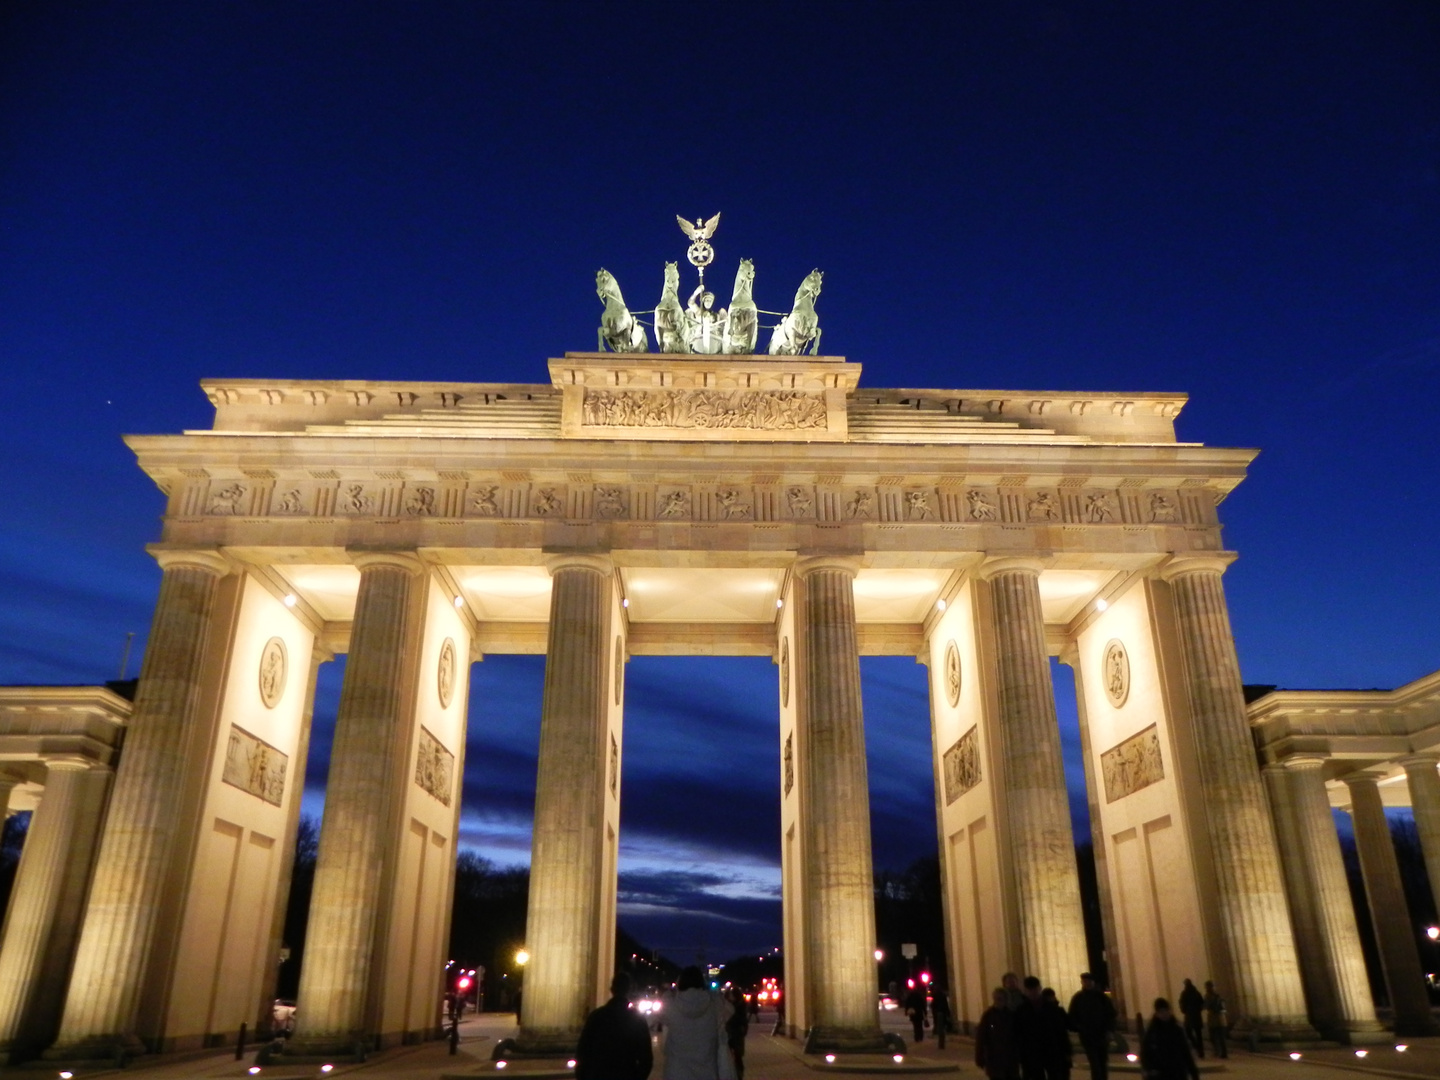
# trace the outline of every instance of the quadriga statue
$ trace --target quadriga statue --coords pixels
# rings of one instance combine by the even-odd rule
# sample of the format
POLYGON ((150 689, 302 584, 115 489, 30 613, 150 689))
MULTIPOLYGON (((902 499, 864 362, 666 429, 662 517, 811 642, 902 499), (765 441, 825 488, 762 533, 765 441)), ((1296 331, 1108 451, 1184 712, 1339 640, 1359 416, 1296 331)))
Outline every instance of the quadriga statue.
POLYGON ((741 259, 737 273, 732 300, 728 313, 724 335, 723 352, 729 354, 752 354, 755 349, 759 328, 758 311, 752 297, 753 282, 755 274, 753 263, 750 259, 741 259))
POLYGON ((662 353, 686 353, 690 352, 687 338, 688 326, 686 314, 678 298, 679 276, 677 262, 666 262, 662 295, 654 313, 654 325, 658 350, 662 353))
POLYGON ((821 290, 822 272, 816 268, 805 278, 797 291, 792 309, 775 328, 770 341, 768 355, 801 355, 807 351, 818 352, 820 336, 815 301, 821 290))
POLYGON ((607 348, 617 353, 644 353, 648 351, 648 338, 644 326, 635 319, 626 307, 618 284, 610 273, 602 268, 596 275, 597 294, 605 305, 598 333, 598 345, 600 352, 607 348))

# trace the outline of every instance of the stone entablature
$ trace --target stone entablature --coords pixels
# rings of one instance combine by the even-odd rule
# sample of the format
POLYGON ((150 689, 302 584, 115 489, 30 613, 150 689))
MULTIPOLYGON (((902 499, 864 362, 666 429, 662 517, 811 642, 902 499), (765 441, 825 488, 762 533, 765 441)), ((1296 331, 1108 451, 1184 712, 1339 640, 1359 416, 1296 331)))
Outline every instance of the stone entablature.
POLYGON ((859 366, 841 358, 817 357, 782 361, 767 357, 676 357, 570 353, 551 362, 552 384, 401 382, 345 380, 203 380, 202 387, 217 410, 213 432, 295 432, 443 438, 461 434, 477 438, 721 438, 696 425, 670 428, 651 422, 614 431, 620 424, 585 424, 585 392, 661 393, 666 399, 691 400, 690 393, 766 394, 825 403, 826 425, 796 426, 788 437, 773 417, 752 436, 730 423, 725 439, 791 437, 802 441, 971 442, 998 441, 1175 444, 1174 420, 1187 400, 1185 394, 1109 394, 1004 390, 858 389, 859 366))
POLYGON ((1393 690, 1273 690, 1249 704, 1248 715, 1262 759, 1274 763, 1295 755, 1325 755, 1327 777, 1332 778, 1415 753, 1440 753, 1440 670, 1393 690))
POLYGON ((9 686, 0 688, 0 778, 19 783, 10 800, 10 810, 31 808, 45 785, 47 763, 59 761, 82 764, 92 768, 114 769, 133 703, 104 686, 9 686))

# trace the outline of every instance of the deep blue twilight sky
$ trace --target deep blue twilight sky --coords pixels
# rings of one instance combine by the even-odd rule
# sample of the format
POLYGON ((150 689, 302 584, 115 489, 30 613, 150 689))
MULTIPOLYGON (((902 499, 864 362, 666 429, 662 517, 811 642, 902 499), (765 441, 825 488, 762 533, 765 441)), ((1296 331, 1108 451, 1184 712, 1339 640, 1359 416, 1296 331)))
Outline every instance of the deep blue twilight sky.
MULTIPOLYGON (((0 539, 0 682, 82 683, 115 677, 126 632, 146 633, 159 575, 142 546, 156 537, 162 502, 119 436, 209 426, 202 376, 546 381, 545 358, 595 346, 595 269, 613 270, 635 308, 654 302, 662 264, 685 250, 673 216, 725 214, 716 242, 721 282, 741 255, 755 259, 760 306, 780 307, 812 266, 826 270, 820 309, 827 350, 863 363, 868 386, 1189 391, 1181 438, 1264 449, 1250 477, 1223 506, 1229 545, 1243 554, 1226 578, 1246 681, 1294 686, 1395 686, 1440 666, 1440 456, 1433 421, 1440 383, 1440 4, 1378 0, 804 4, 414 3, 10 2, 0 8, 0 442, 7 481, 0 539)), ((636 659, 629 670, 621 922, 677 956, 704 943, 713 956, 778 944, 775 686, 769 662, 636 659)), ((502 863, 527 858, 542 666, 538 658, 490 658, 475 668, 464 838, 502 863)), ((934 847, 923 667, 895 658, 864 663, 877 865, 899 868, 934 847)), ((310 801, 318 805, 340 674, 338 663, 325 672, 310 801)))

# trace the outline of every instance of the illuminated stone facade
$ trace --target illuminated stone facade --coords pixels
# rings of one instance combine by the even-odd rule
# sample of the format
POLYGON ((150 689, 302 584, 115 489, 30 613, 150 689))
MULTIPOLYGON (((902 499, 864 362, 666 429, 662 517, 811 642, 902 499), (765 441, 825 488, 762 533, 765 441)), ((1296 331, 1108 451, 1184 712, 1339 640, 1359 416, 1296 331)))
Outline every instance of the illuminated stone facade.
MULTIPOLYGON (((200 1047, 265 1016, 277 954, 318 663, 348 652, 322 830, 294 1047, 327 1052, 436 1036, 463 772, 469 662, 487 653, 546 653, 521 1049, 550 1054, 571 1046, 587 1010, 604 998, 613 963, 625 659, 636 654, 767 655, 776 662, 788 1026, 818 1049, 877 1049, 872 894, 859 655, 913 655, 930 667, 936 802, 955 1013, 973 1023, 1003 971, 1032 972, 1067 995, 1088 963, 1049 664, 1056 655, 1075 668, 1110 971, 1123 1016, 1193 975, 1227 986, 1232 1017, 1266 1037, 1314 1036, 1265 786, 1255 760, 1221 582, 1226 563, 1216 506, 1243 478, 1254 453, 1175 441, 1182 395, 858 389, 860 366, 837 358, 569 354, 550 363, 550 385, 227 380, 203 384, 217 410, 213 429, 127 440, 168 500, 161 542, 151 548, 165 570, 154 626, 80 933, 54 1056, 200 1047)), ((1374 1018, 1353 979, 1346 999, 1361 1028, 1374 1018)))

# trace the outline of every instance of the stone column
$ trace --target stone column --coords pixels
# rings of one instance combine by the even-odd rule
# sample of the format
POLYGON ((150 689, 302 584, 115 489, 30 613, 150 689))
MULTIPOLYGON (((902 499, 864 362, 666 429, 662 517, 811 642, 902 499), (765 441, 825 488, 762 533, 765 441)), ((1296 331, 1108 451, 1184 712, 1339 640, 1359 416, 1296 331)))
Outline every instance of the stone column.
POLYGON ((1218 556, 1176 556, 1160 573, 1170 585, 1197 761, 1205 797, 1205 814, 1215 873, 1221 924, 1237 984, 1230 993, 1241 1025, 1256 1028, 1261 1038, 1312 1038, 1316 1034, 1309 1023, 1280 862, 1245 707, 1240 674, 1221 577, 1226 561, 1218 556))
POLYGON ((1018 907, 1024 971, 1063 994, 1078 984, 1079 975, 1089 967, 1072 828, 1039 590, 1040 563, 1035 559, 1007 558, 987 559, 978 572, 989 584, 1002 768, 1000 777, 1006 817, 1006 834, 1018 907))
POLYGON ((604 734, 607 715, 606 665, 613 594, 613 567, 608 557, 569 554, 551 559, 552 589, 542 710, 526 940, 530 960, 525 970, 519 1048, 524 1055, 572 1054, 588 1011, 594 1007, 603 850, 604 734))
POLYGON ((57 1042, 48 1055, 57 1058, 113 1057, 119 1050, 134 1051, 143 1048, 134 1034, 138 998, 157 929, 156 923, 183 796, 189 734, 198 727, 202 680, 218 585, 230 565, 214 551, 163 551, 157 557, 164 574, 108 812, 57 1042))
POLYGON ((802 712, 805 729, 804 779, 801 827, 804 833, 807 960, 811 1026, 806 1052, 883 1050, 884 1043, 876 1012, 874 962, 875 925, 868 788, 853 590, 854 560, 821 557, 802 559, 795 567, 802 594, 795 628, 803 646, 799 650, 802 712))
POLYGON ((62 996, 79 930, 79 922, 111 771, 78 757, 47 759, 45 788, 31 822, 13 887, 0 952, 0 1052, 9 1053, 12 1064, 44 1048, 55 1036, 63 1003, 62 996))
POLYGON ((1437 757, 1431 754, 1404 757, 1397 762, 1405 769, 1413 814, 1433 895, 1440 904, 1440 775, 1437 771, 1437 757))
POLYGON ((1394 847, 1378 787, 1378 777, 1366 772, 1343 777, 1350 792, 1356 845, 1394 1017, 1396 1035, 1432 1034, 1434 1030, 1429 999, 1394 847))
POLYGON ((18 779, 0 773, 0 827, 10 817, 10 801, 13 790, 19 783, 18 779))
POLYGON ((414 555, 402 552, 366 552, 353 557, 361 575, 328 777, 296 1015, 296 1031, 285 1050, 297 1054, 332 1054, 350 1051, 374 1034, 367 1030, 371 972, 377 948, 376 933, 387 870, 394 857, 393 817, 400 777, 396 762, 405 758, 414 699, 414 653, 423 616, 423 565, 414 555))
POLYGON ((1298 953, 1311 1005, 1311 1021, 1325 1034, 1355 1043, 1385 1030, 1376 1017, 1353 904, 1323 772, 1325 757, 1316 755, 1295 755, 1264 771, 1272 786, 1277 822, 1296 938, 1310 945, 1298 953))

